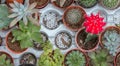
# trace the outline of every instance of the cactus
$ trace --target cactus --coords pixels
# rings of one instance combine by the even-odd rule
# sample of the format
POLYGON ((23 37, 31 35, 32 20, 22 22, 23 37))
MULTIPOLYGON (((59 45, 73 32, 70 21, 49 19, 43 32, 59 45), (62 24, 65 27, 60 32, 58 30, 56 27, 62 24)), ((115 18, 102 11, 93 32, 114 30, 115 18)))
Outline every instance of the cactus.
POLYGON ((78 51, 72 51, 66 56, 66 60, 65 64, 68 66, 85 66, 86 61, 84 56, 81 52, 77 50, 78 51))
POLYGON ((0 29, 2 29, 8 26, 9 26, 9 23, 13 20, 7 17, 9 14, 7 5, 3 4, 0 4, 0 29))
POLYGON ((109 54, 108 50, 104 49, 99 49, 101 50, 98 50, 94 52, 89 53, 90 59, 91 59, 90 62, 90 66, 114 66, 112 64, 113 60, 113 56, 109 55, 109 54))
POLYGON ((82 16, 82 14, 79 9, 72 9, 67 12, 67 16, 66 16, 69 23, 72 24, 76 24, 81 20, 82 16))
POLYGON ((119 0, 102 0, 103 5, 107 8, 110 9, 114 8, 118 6, 120 2, 119 0))
POLYGON ((77 0, 78 4, 86 8, 89 7, 91 7, 95 5, 96 3, 97 5, 97 0, 77 0))
POLYGON ((105 49, 106 47, 109 51, 109 53, 113 55, 114 57, 119 50, 120 52, 120 49, 118 49, 120 46, 120 34, 118 34, 116 30, 112 30, 114 31, 106 31, 103 37, 104 41, 103 39, 103 42, 105 46, 105 49))

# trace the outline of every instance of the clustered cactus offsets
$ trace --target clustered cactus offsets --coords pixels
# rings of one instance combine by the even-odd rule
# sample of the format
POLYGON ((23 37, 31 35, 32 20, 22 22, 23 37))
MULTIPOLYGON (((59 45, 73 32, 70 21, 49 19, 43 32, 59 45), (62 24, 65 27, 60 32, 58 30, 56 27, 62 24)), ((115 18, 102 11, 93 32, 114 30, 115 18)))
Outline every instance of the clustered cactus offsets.
POLYGON ((106 31, 103 37, 103 42, 101 42, 105 45, 105 49, 106 47, 109 51, 109 53, 113 55, 114 57, 119 50, 120 52, 119 46, 120 48, 120 35, 116 30, 108 31, 110 30, 106 31))
POLYGON ((117 7, 120 3, 120 0, 102 0, 103 6, 104 6, 109 9, 112 9, 113 7, 113 9, 117 7))

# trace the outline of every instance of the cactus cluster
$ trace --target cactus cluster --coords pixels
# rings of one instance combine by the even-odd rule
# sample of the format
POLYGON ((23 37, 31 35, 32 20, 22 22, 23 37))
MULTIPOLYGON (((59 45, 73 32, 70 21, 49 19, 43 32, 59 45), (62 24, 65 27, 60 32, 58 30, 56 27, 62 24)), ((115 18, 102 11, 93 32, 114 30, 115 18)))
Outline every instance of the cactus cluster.
POLYGON ((120 52, 119 46, 120 48, 120 34, 118 34, 116 30, 111 30, 113 31, 106 31, 103 37, 104 41, 103 39, 103 43, 105 46, 109 51, 109 53, 113 55, 114 57, 119 50, 120 52))

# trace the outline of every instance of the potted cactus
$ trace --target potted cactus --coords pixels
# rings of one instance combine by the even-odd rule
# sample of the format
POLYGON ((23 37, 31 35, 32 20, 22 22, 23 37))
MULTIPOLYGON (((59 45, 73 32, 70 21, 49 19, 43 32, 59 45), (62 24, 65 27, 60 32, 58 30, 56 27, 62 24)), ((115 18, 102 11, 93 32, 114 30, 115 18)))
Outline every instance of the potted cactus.
POLYGON ((90 8, 96 5, 98 1, 99 0, 76 0, 76 4, 77 4, 85 8, 90 8))
POLYGON ((110 9, 111 10, 119 7, 120 3, 120 0, 100 0, 100 4, 107 9, 110 9))
POLYGON ((120 64, 120 52, 118 53, 117 54, 114 59, 114 66, 119 66, 120 64))
POLYGON ((71 46, 72 42, 72 38, 70 34, 69 33, 65 31, 62 31, 58 33, 55 37, 55 44, 58 48, 63 50, 67 49, 71 46))
POLYGON ((25 26, 23 22, 19 22, 19 28, 14 29, 10 32, 8 34, 6 37, 6 45, 8 49, 15 53, 20 53, 24 51, 26 49, 24 48, 33 47, 33 41, 35 41, 41 44, 42 43, 42 39, 39 31, 40 30, 40 26, 37 26, 33 24, 32 24, 30 21, 26 27, 26 24, 25 26))
POLYGON ((13 59, 8 53, 1 51, 0 52, 0 66, 14 66, 13 59))
POLYGON ((71 5, 74 1, 75 0, 51 0, 53 4, 54 5, 59 8, 65 8, 71 5))
POLYGON ((78 6, 71 6, 67 8, 64 13, 63 18, 63 22, 66 27, 74 31, 76 31, 81 27, 83 22, 84 22, 84 16, 86 13, 83 9, 82 7, 78 6))
POLYGON ((90 59, 89 62, 89 66, 113 66, 113 57, 110 53, 109 55, 109 51, 103 48, 98 50, 97 50, 93 52, 88 53, 90 59))
POLYGON ((22 55, 20 59, 20 64, 22 65, 27 64, 31 64, 36 66, 37 59, 34 54, 30 53, 26 53, 22 55))
POLYGON ((9 29, 9 25, 10 23, 13 19, 6 17, 9 15, 9 11, 7 5, 3 4, 0 4, 0 15, 1 13, 0 18, 0 29, 3 30, 8 30, 9 29))
POLYGON ((34 2, 38 3, 37 4, 36 8, 44 8, 46 5, 47 7, 47 5, 49 2, 49 0, 30 0, 30 4, 34 2))
POLYGON ((87 55, 83 52, 78 49, 73 49, 69 51, 65 54, 64 62, 64 66, 88 66, 88 62, 87 55))
POLYGON ((38 12, 39 10, 35 8, 37 4, 38 3, 35 3, 29 4, 29 0, 25 0, 25 3, 23 4, 16 2, 18 1, 13 1, 15 2, 10 5, 12 8, 11 7, 12 14, 7 17, 12 18, 13 18, 13 19, 10 24, 10 27, 14 26, 16 24, 21 20, 23 20, 22 23, 23 21, 26 26, 28 23, 29 22, 31 22, 36 25, 39 26, 38 16, 38 12), (19 6, 21 7, 18 7, 19 6), (33 15, 34 15, 34 16, 33 17, 33 15))
POLYGON ((107 27, 103 32, 102 32, 100 36, 100 40, 101 46, 109 50, 109 53, 113 55, 114 57, 118 51, 119 53, 120 47, 120 43, 119 45, 120 41, 120 29, 118 27, 112 26, 107 27))
MULTIPOLYGON (((33 41, 34 46, 33 47, 34 49, 39 50, 43 50, 43 46, 39 43, 35 41, 33 41)), ((46 43, 48 40, 48 35, 44 32, 40 32, 43 42, 41 43, 46 43)))
POLYGON ((50 42, 46 42, 48 43, 44 44, 49 46, 44 47, 44 51, 40 56, 37 63, 38 65, 39 66, 64 66, 62 64, 64 57, 64 56, 60 51, 59 49, 54 49, 53 51, 52 46, 50 42))
POLYGON ((95 15, 93 14, 90 15, 92 16, 86 16, 85 19, 86 19, 84 23, 83 24, 84 28, 83 26, 77 33, 75 39, 77 47, 82 51, 86 52, 90 52, 96 49, 97 49, 97 47, 99 44, 99 33, 102 33, 100 32, 104 29, 102 28, 107 24, 102 20, 105 18, 100 17, 99 13, 95 15))

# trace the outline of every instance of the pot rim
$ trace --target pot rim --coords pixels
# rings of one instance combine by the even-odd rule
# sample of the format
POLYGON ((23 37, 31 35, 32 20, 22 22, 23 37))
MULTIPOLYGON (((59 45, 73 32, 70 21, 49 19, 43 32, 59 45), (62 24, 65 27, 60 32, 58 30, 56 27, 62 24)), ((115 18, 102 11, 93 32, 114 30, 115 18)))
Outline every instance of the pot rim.
POLYGON ((8 47, 8 37, 11 32, 12 31, 9 31, 6 36, 5 39, 6 48, 11 52, 15 54, 19 54, 24 52, 29 48, 27 48, 24 50, 20 52, 16 52, 12 50, 8 47))
POLYGON ((120 52, 118 52, 114 59, 114 66, 118 66, 116 65, 117 63, 117 58, 120 54, 120 52))

